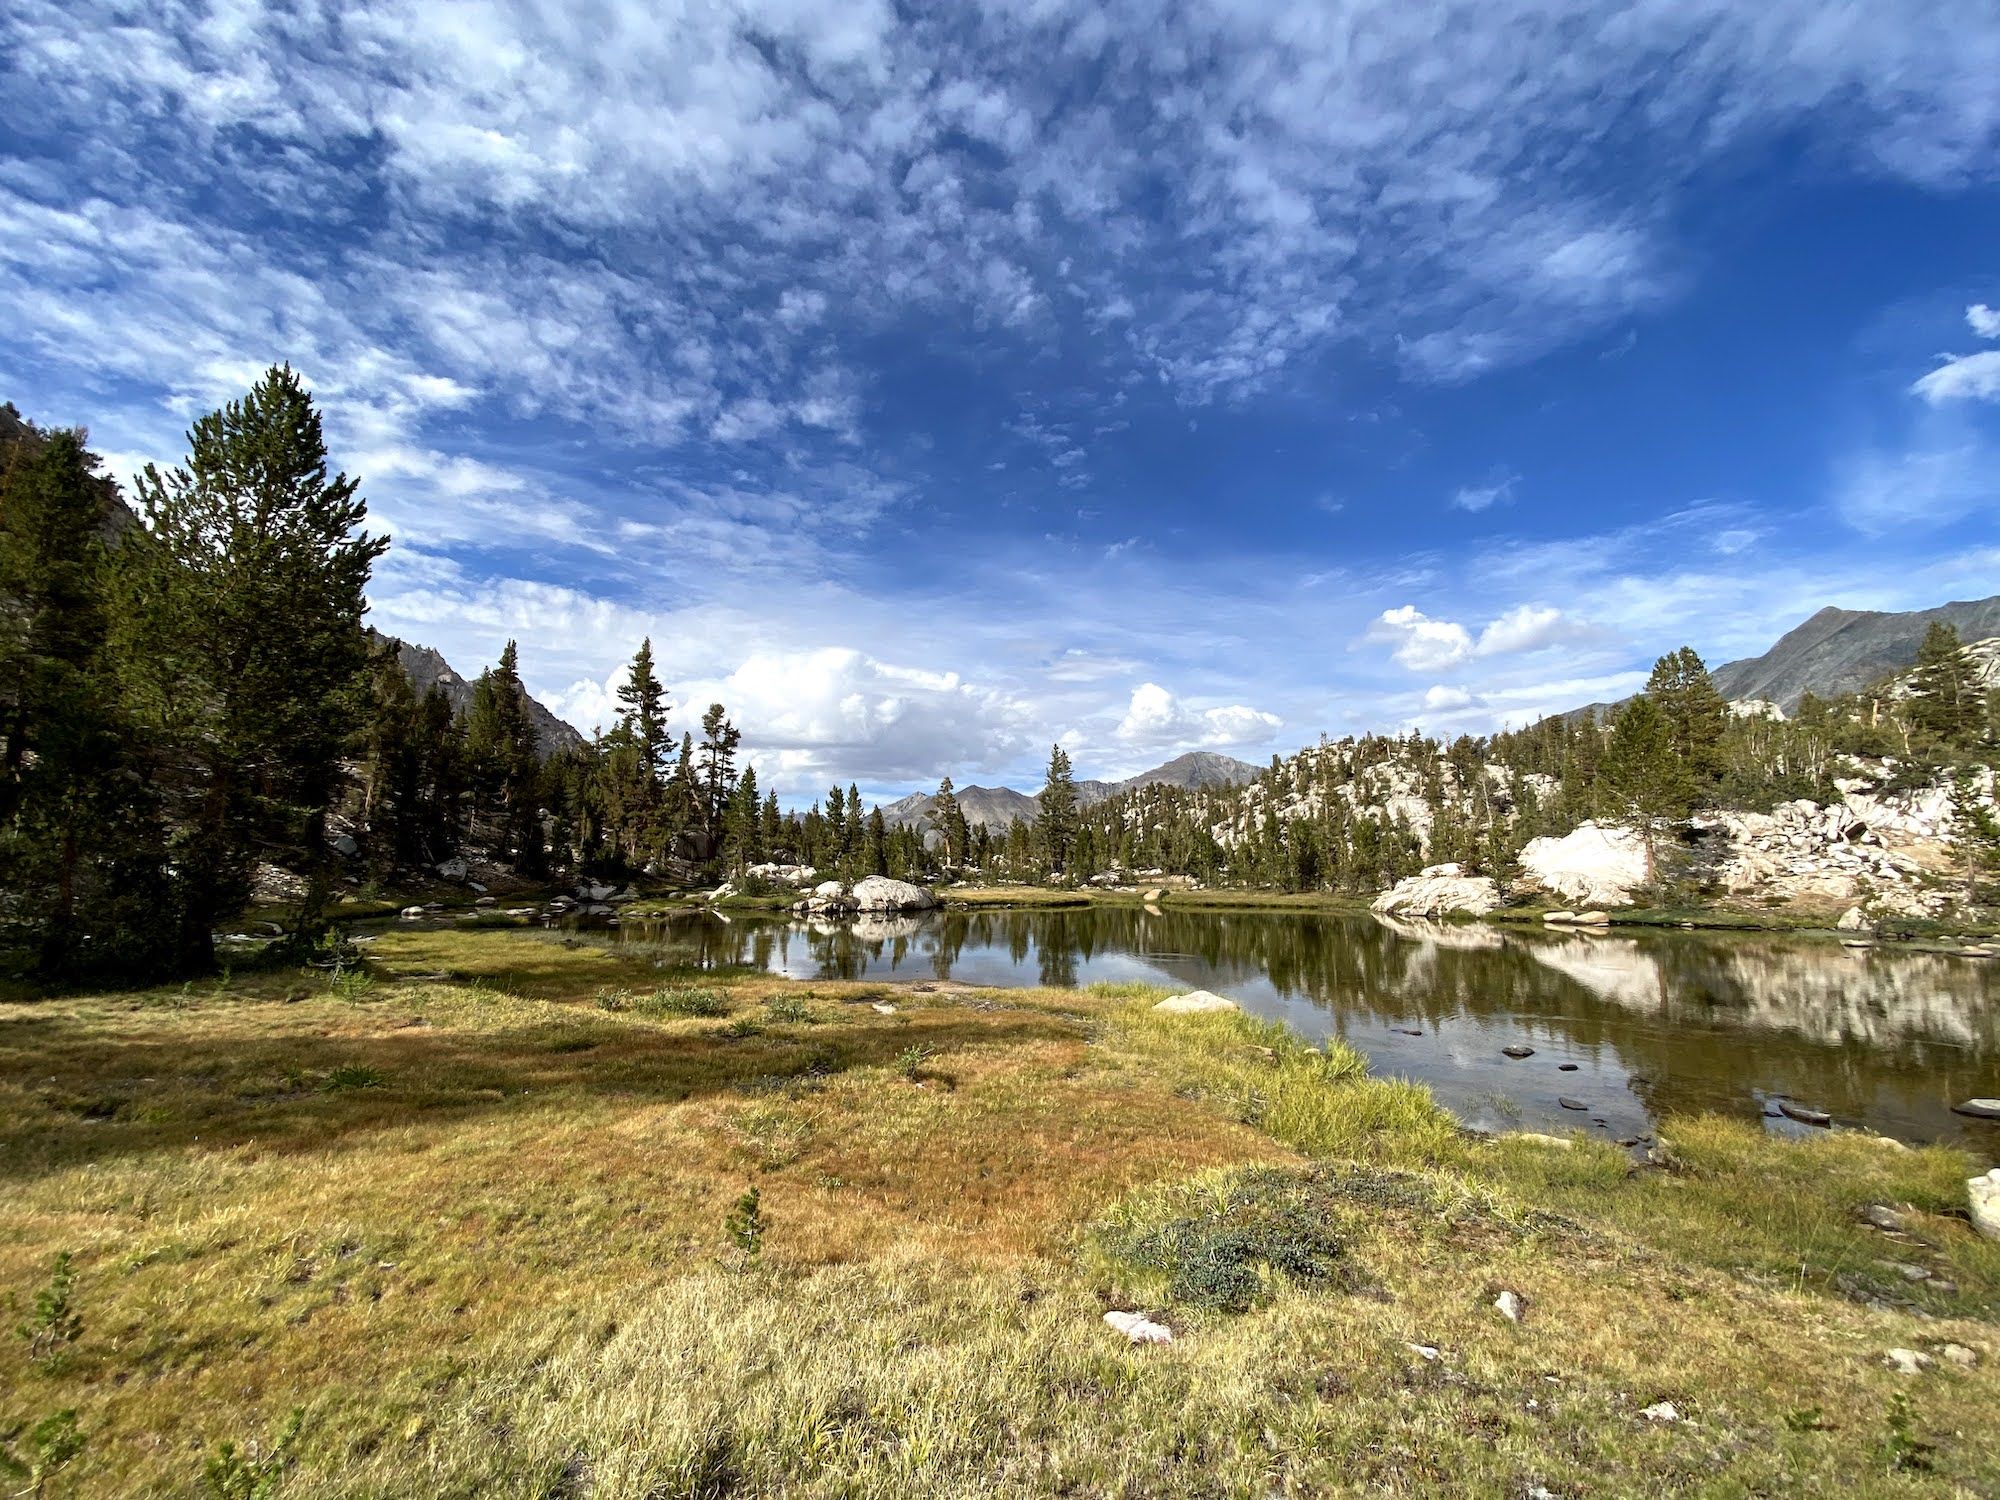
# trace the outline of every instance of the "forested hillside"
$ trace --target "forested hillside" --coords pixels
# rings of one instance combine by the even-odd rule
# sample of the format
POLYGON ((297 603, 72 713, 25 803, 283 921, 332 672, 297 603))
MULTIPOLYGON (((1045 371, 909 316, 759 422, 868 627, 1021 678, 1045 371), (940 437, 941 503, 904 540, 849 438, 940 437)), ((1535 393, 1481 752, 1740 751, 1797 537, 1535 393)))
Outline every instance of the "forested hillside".
POLYGON ((1658 661, 1645 691, 1606 716, 1553 716, 1523 730, 1446 742, 1418 734, 1327 740, 1278 762, 1248 787, 1191 790, 1153 785, 1013 827, 1004 838, 974 839, 974 857, 1024 879, 1052 863, 1055 849, 1070 877, 1086 880, 1104 871, 1155 872, 1295 891, 1376 892, 1425 866, 1451 863, 1470 871, 1506 877, 1529 841, 1568 833, 1590 819, 1622 824, 1683 844, 1690 821, 1731 811, 1762 815, 1781 803, 1837 801, 1849 788, 1894 795, 1929 788, 1971 858, 1989 867, 1995 843, 1989 766, 2000 743, 2000 654, 1989 641, 1966 647, 1950 626, 1933 622, 1913 671, 1889 676, 1865 691, 1824 700, 1807 694, 1789 718, 1767 706, 1728 704, 1693 649, 1684 648, 1658 661))

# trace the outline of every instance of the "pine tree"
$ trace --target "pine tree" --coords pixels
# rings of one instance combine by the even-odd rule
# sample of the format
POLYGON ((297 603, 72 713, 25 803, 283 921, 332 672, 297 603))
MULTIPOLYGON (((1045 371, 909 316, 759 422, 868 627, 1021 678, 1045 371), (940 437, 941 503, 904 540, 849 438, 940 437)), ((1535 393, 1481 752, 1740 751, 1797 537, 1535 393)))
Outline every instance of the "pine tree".
POLYGON ((666 770, 672 746, 667 727, 667 707, 665 690, 655 674, 651 644, 648 636, 634 655, 626 682, 619 687, 617 695, 621 705, 621 721, 639 749, 641 761, 651 779, 657 780, 666 770))
POLYGON ((1077 830, 1077 804, 1070 759, 1058 743, 1053 745, 1047 770, 1045 788, 1038 794, 1039 810, 1036 829, 1050 869, 1058 875, 1066 873, 1077 830))
POLYGON ((1719 780, 1723 769, 1722 743, 1729 716, 1727 704, 1715 686, 1700 656, 1688 646, 1657 659, 1645 691, 1658 708, 1665 725, 1669 751, 1679 761, 1685 777, 1676 784, 1688 791, 1689 811, 1693 803, 1719 780))
POLYGON ((764 858, 760 800, 754 767, 746 767, 730 797, 725 817, 725 853, 734 871, 739 874, 748 865, 764 858))
POLYGON ((1652 697, 1642 694, 1629 701, 1617 714, 1606 746, 1602 770, 1603 786, 1616 811, 1637 821, 1646 846, 1649 867, 1654 865, 1654 825, 1658 819, 1682 814, 1691 799, 1691 778, 1673 750, 1671 727, 1652 697))
POLYGON ((947 866, 961 863, 968 856, 969 832, 966 818, 955 792, 952 779, 947 775, 942 778, 929 815, 929 823, 940 835, 942 862, 947 866))
POLYGON ((466 721, 466 751, 487 807, 500 816, 496 853, 513 864, 518 873, 534 878, 546 870, 545 833, 541 818, 541 763, 527 706, 527 695, 518 670, 518 647, 509 639, 496 666, 483 673, 475 685, 473 704, 466 721))
POLYGON ((878 805, 871 809, 866 821, 862 845, 864 866, 870 875, 885 875, 889 873, 889 842, 886 821, 878 805))
POLYGON ((1984 715, 1976 670, 1955 628, 1948 623, 1931 622, 1918 652, 1911 682, 1909 715, 1919 750, 1948 753, 1970 746, 1978 734, 1984 715))
POLYGON ((827 854, 831 857, 828 862, 837 864, 847 852, 845 845, 847 825, 845 794, 837 784, 829 789, 826 797, 824 818, 826 829, 827 854))
POLYGON ((265 844, 304 850, 309 886, 290 928, 294 945, 317 939, 330 891, 324 817, 340 773, 340 758, 361 718, 360 681, 369 655, 361 624, 366 583, 388 540, 361 532, 367 513, 354 478, 329 475, 320 417, 302 381, 287 367, 273 367, 247 396, 199 419, 190 432, 187 464, 164 474, 149 464, 137 486, 147 525, 121 546, 123 658, 132 710, 162 749, 158 778, 173 826, 172 858, 183 893, 178 951, 189 967, 212 963, 212 925, 248 900, 257 850, 265 844))
POLYGON ((119 700, 109 645, 109 562, 102 538, 105 489, 80 433, 26 431, 0 453, 0 893, 0 926, 12 926, 43 978, 71 978, 89 971, 144 972, 167 962, 176 932, 163 840, 141 772, 147 764, 119 700))
POLYGON ((723 812, 736 783, 735 758, 741 734, 728 720, 722 703, 710 704, 702 720, 703 739, 701 743, 699 764, 703 827, 711 851, 720 838, 723 812))
POLYGON ((780 846, 785 840, 785 830, 775 792, 766 793, 761 811, 760 822, 760 834, 763 850, 767 858, 775 858, 780 846))

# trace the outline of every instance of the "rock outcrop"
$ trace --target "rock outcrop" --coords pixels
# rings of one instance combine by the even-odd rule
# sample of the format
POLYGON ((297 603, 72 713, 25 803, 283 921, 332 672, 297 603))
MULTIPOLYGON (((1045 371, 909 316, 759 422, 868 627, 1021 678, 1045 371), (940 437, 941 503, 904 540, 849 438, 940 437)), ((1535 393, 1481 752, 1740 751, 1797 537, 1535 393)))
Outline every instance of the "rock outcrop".
POLYGON ((746 877, 800 888, 815 884, 818 872, 813 866, 780 863, 763 863, 748 866, 745 872, 746 877))
POLYGON ((1634 893, 1651 881, 1651 871, 1644 842, 1637 830, 1587 821, 1562 838, 1540 838, 1530 841, 1521 852, 1520 863, 1526 880, 1543 891, 1593 908, 1632 905, 1634 893))
POLYGON ((1483 916, 1499 908, 1502 896, 1496 883, 1489 877, 1468 875, 1459 864, 1449 863, 1428 867, 1415 876, 1406 877, 1374 900, 1370 909, 1383 916, 1436 917, 1456 913, 1483 916))

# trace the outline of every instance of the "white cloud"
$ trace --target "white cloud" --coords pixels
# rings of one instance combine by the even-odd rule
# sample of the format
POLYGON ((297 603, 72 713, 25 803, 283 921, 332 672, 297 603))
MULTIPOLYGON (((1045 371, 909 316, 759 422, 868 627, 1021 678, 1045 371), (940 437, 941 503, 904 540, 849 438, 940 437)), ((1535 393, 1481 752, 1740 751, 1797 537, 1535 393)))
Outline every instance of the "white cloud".
POLYGON ((1533 604, 1522 604, 1509 610, 1488 624, 1482 631, 1474 648, 1474 653, 1482 657, 1536 651, 1558 643, 1575 634, 1575 627, 1558 608, 1533 604))
POLYGON ((1991 339, 2000 338, 2000 311, 1980 302, 1967 307, 1965 316, 1967 323, 1974 333, 1980 337, 1991 339))
POLYGON ((2000 473, 2000 454, 1972 436, 1937 434, 1938 440, 1903 451, 1867 450, 1848 460, 1837 480, 1835 498, 1843 517, 1860 531, 1879 535, 1903 528, 1927 528, 1943 525, 1994 502, 1995 473, 2000 473))
POLYGON ((1454 508, 1472 513, 1482 512, 1497 504, 1511 501, 1518 476, 1510 476, 1487 484, 1461 487, 1454 494, 1450 503, 1454 508))
POLYGON ((1392 644, 1394 660, 1413 672, 1426 672, 1457 664, 1474 654, 1474 642, 1465 627, 1455 622, 1432 619, 1411 604, 1383 611, 1369 626, 1367 639, 1392 644))
POLYGON ((1158 684, 1147 682, 1134 689, 1126 713, 1114 731, 1115 738, 1128 746, 1185 749, 1268 744, 1284 725, 1277 715, 1241 705, 1195 709, 1158 684))
POLYGON ((1985 350, 1966 355, 1946 357, 1943 363, 1916 381, 1911 390, 1934 405, 1960 400, 2000 400, 2000 350, 1985 350))

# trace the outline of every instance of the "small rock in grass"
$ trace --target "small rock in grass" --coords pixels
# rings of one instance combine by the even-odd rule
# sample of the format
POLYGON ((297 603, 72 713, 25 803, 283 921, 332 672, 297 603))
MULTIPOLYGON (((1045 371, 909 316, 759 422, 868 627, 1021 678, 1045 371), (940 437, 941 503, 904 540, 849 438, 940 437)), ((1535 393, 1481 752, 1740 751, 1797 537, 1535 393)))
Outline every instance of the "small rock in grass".
POLYGON ((1509 1321, 1517 1323, 1521 1321, 1524 1310, 1524 1303, 1519 1294, 1509 1288, 1501 1291, 1496 1298, 1493 1305, 1498 1312, 1509 1321))
POLYGON ((1533 1132, 1513 1132, 1505 1138, 1540 1146, 1559 1148, 1566 1150, 1573 1149, 1574 1143, 1571 1138, 1533 1132))
POLYGON ((1886 1351, 1884 1358, 1886 1364, 1897 1373, 1907 1375, 1914 1375, 1919 1373, 1932 1362, 1930 1356, 1917 1351, 1904 1348, 1893 1348, 1886 1351))
POLYGON ((1667 1423, 1675 1423, 1681 1419, 1680 1414, 1672 1402, 1661 1402, 1641 1410, 1640 1416, 1644 1419, 1652 1422, 1667 1423))
POLYGON ((1968 1369, 1976 1367, 1978 1363, 1978 1356, 1971 1348, 1955 1343, 1947 1343, 1940 1348, 1939 1353, 1944 1360, 1958 1367, 1968 1369))
POLYGON ((1534 1055, 1535 1049, 1529 1046, 1516 1044, 1507 1046, 1501 1049, 1503 1056, 1514 1059, 1524 1059, 1534 1055))
POLYGON ((1407 1343, 1406 1347, 1412 1352, 1427 1362, 1438 1360, 1441 1356, 1441 1351, 1435 1346, 1413 1343, 1407 1343))
POLYGON ((1126 1335, 1132 1344, 1167 1344, 1172 1342, 1173 1336, 1170 1329, 1135 1312, 1112 1311, 1104 1314, 1104 1322, 1115 1330, 1126 1335))
POLYGON ((1239 1009, 1235 1002, 1225 997, 1207 991, 1197 990, 1164 1000, 1152 1007, 1158 1012, 1172 1014, 1207 1013, 1235 1011, 1239 1009))
POLYGON ((1904 1217, 1891 1207, 1884 1205, 1870 1205, 1863 1209, 1862 1217, 1866 1222, 1882 1231, 1891 1233, 1901 1231, 1904 1226, 1904 1217))
POLYGON ((875 1002, 871 1004, 871 1009, 875 1012, 882 1015, 894 1015, 898 1009, 893 1004, 882 1002, 875 1002))

